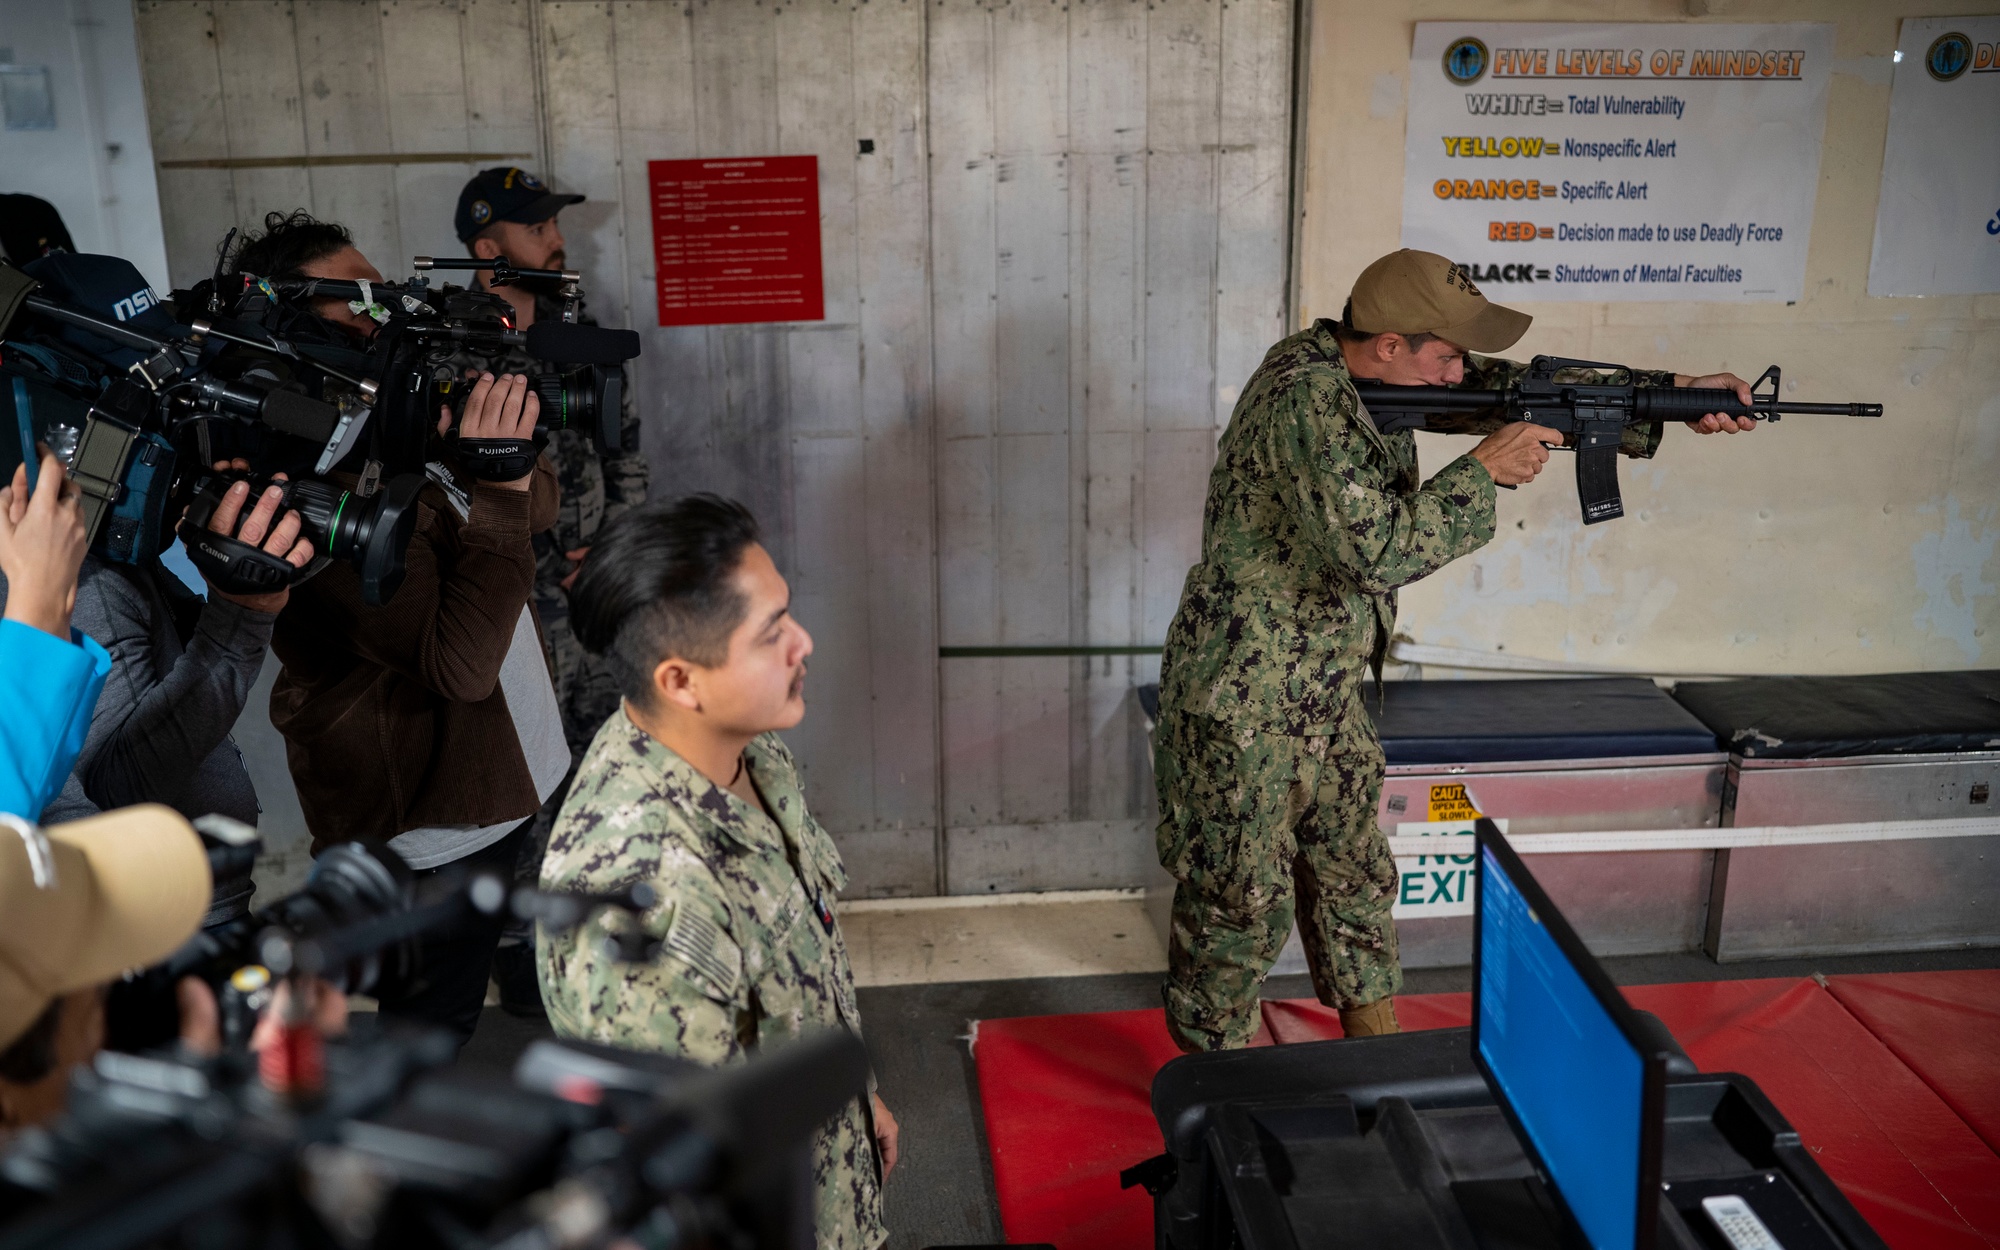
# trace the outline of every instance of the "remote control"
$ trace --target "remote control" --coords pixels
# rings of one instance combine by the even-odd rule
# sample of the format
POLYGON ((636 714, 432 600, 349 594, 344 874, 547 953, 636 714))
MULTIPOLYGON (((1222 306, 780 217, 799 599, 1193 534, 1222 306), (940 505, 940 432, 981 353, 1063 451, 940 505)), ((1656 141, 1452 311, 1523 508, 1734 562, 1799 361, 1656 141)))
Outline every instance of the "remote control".
POLYGON ((1703 1208, 1733 1250, 1782 1250, 1782 1246, 1773 1236, 1744 1199, 1735 1195, 1709 1196, 1701 1201, 1703 1208))

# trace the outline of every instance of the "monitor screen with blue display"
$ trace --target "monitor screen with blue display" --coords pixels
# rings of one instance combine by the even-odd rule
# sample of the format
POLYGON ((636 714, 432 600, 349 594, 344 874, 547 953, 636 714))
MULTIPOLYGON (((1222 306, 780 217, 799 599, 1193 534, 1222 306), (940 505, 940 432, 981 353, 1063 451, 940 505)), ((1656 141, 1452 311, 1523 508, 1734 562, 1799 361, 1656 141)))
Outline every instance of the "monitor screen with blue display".
POLYGON ((1481 838, 1477 931, 1475 1044, 1478 1061, 1510 1117, 1594 1250, 1642 1250, 1656 1205, 1647 1199, 1643 1165, 1654 1152, 1647 1148, 1649 1057, 1634 1040, 1628 1009, 1497 832, 1481 838))

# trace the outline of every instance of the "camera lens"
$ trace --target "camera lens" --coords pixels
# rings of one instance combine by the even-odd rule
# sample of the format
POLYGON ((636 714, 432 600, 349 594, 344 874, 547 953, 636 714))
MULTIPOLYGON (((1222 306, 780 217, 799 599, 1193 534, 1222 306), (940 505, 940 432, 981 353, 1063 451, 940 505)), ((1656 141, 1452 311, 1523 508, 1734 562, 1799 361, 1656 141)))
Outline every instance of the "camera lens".
MULTIPOLYGON (((406 911, 414 902, 414 879, 395 853, 374 851, 357 842, 332 846, 318 857, 303 889, 269 908, 258 917, 268 925, 259 953, 268 961, 278 952, 300 941, 320 937, 338 928, 406 911), (280 934, 283 940, 274 946, 269 939, 280 934)), ((329 970, 329 979, 348 992, 369 992, 387 963, 391 967, 410 957, 409 950, 397 948, 358 958, 342 968, 329 970)))
POLYGON ((584 369, 565 374, 553 372, 535 375, 533 381, 541 403, 538 427, 549 430, 576 430, 587 434, 594 430, 598 417, 597 398, 590 370, 584 369))
POLYGON ((328 557, 346 558, 353 550, 352 534, 354 518, 362 509, 352 493, 325 479, 305 478, 287 484, 287 504, 300 514, 307 537, 328 557))
POLYGON ((287 503, 301 515, 304 532, 324 556, 353 561, 361 575, 363 601, 377 607, 393 596, 405 573, 405 553, 418 518, 414 505, 424 479, 411 473, 391 479, 379 493, 365 498, 323 478, 304 478, 287 484, 287 503))

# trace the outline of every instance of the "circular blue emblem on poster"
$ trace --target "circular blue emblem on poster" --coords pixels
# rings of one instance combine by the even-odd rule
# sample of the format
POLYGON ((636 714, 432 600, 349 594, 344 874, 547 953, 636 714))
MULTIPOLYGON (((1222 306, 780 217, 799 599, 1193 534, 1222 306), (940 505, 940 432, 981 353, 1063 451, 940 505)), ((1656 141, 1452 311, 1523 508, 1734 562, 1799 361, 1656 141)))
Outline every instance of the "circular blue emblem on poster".
POLYGON ((1443 54, 1443 67, 1447 77, 1460 86, 1472 84, 1483 75, 1489 65, 1489 50, 1481 40, 1469 36, 1452 41, 1443 54))
POLYGON ((1958 32, 1947 32, 1936 39, 1925 54, 1925 66, 1931 77, 1941 82, 1951 81, 1964 74, 1972 61, 1972 43, 1965 34, 1958 32))

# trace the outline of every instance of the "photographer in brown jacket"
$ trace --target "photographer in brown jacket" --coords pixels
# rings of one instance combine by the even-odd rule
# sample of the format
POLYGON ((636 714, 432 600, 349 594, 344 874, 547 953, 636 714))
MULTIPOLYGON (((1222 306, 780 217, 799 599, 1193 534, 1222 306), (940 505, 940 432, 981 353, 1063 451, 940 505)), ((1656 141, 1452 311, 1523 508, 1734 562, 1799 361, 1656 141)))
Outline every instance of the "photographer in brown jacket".
MULTIPOLYGON (((570 758, 530 597, 536 571, 531 536, 553 523, 558 503, 554 472, 544 456, 528 475, 509 481, 471 480, 440 461, 430 464, 402 585, 385 606, 365 605, 358 571, 339 561, 296 588, 276 627, 272 646, 285 667, 272 695, 272 721, 287 740, 289 764, 317 850, 353 839, 394 847, 423 880, 490 868, 506 881, 530 820, 567 771, 570 758)), ((383 1012, 451 1028, 464 1042, 476 1027, 502 922, 496 917, 425 942, 409 975, 385 974, 377 995, 383 1012)), ((523 377, 487 374, 465 400, 460 438, 526 438, 533 433, 540 405, 523 377)))

